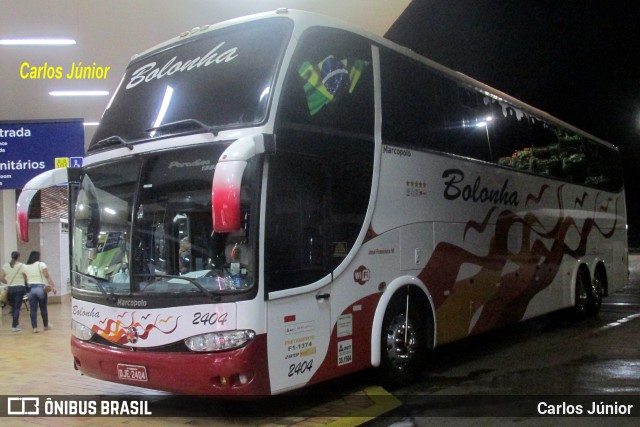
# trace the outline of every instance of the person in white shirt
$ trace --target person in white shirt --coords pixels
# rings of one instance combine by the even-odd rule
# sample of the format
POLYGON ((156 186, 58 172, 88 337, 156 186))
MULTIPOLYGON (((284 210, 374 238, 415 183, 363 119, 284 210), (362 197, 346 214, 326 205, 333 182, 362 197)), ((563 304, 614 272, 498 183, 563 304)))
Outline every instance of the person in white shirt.
POLYGON ((30 315, 33 331, 34 333, 38 333, 37 322, 37 311, 39 306, 40 310, 44 329, 48 330, 51 326, 48 321, 48 310, 47 306, 48 298, 45 288, 46 284, 50 285, 54 293, 58 293, 56 287, 48 271, 46 264, 40 260, 40 251, 32 251, 24 268, 30 289, 29 293, 30 315))
POLYGON ((5 264, 0 271, 0 282, 8 285, 8 302, 11 308, 12 322, 12 332, 18 332, 21 330, 19 326, 19 319, 20 311, 24 295, 26 294, 24 264, 19 262, 20 254, 17 250, 11 253, 11 261, 5 264))

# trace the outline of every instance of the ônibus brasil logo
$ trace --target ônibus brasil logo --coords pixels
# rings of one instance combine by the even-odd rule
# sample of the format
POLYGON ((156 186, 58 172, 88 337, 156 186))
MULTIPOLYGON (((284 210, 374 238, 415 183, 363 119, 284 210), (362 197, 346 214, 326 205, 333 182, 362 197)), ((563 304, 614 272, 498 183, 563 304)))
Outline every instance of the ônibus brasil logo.
POLYGON ((357 268, 354 272, 354 279, 358 284, 363 285, 370 280, 370 270, 364 266, 362 264, 361 266, 357 268))

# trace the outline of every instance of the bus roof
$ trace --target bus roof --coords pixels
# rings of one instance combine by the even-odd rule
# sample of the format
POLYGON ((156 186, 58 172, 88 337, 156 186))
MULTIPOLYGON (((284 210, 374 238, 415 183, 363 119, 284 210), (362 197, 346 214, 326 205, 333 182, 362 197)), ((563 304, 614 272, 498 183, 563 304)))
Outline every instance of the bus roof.
POLYGON ((380 45, 384 46, 425 64, 454 79, 474 87, 499 100, 504 101, 535 115, 542 119, 568 129, 592 140, 617 150, 616 146, 543 111, 465 74, 454 70, 423 56, 408 48, 342 20, 317 13, 284 8, 273 11, 249 15, 224 21, 210 25, 205 25, 188 30, 147 50, 132 56, 131 62, 136 62, 147 56, 198 35, 239 24, 268 19, 278 18, 289 19, 295 25, 294 37, 298 38, 307 28, 322 26, 341 29, 361 35, 380 45))

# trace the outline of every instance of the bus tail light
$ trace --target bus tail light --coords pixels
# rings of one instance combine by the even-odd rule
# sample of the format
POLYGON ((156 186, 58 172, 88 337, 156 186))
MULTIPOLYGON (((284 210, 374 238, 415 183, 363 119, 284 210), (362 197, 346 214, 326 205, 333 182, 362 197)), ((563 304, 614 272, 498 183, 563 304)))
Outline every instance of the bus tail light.
POLYGON ((237 330, 235 331, 229 331, 203 334, 187 338, 184 341, 188 348, 193 351, 203 352, 223 351, 238 348, 243 346, 254 338, 255 338, 255 332, 250 330, 237 330))

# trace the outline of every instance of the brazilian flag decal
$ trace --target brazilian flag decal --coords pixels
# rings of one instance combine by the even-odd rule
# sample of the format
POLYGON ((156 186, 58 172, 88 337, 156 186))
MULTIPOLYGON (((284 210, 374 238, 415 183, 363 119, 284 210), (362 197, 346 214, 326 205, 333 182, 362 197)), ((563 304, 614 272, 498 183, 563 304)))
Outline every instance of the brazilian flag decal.
POLYGON ((306 81, 304 88, 310 113, 312 115, 318 113, 323 107, 347 92, 352 93, 360 78, 362 72, 369 62, 360 59, 352 60, 347 59, 337 60, 332 54, 323 60, 316 66, 307 61, 304 62, 299 69, 299 75, 306 81))

